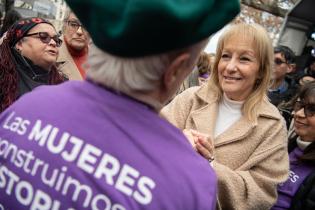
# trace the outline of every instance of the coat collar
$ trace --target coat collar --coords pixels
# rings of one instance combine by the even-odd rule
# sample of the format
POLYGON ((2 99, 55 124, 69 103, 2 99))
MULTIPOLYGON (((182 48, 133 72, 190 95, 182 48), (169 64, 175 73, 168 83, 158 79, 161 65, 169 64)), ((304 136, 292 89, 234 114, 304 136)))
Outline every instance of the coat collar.
MULTIPOLYGON (((197 90, 195 93, 197 97, 201 104, 200 108, 195 110, 191 112, 191 116, 197 130, 203 133, 210 134, 211 139, 214 139, 214 140, 215 146, 219 146, 243 139, 245 136, 249 135, 253 128, 257 127, 257 124, 248 120, 247 118, 243 117, 224 132, 215 138, 215 140, 213 135, 215 127, 218 110, 218 104, 215 97, 208 84, 206 84, 197 90)), ((258 117, 269 118, 277 120, 282 119, 277 109, 266 100, 262 102, 258 112, 258 117)))
MULTIPOLYGON (((69 79, 70 80, 81 80, 83 79, 75 63, 66 46, 65 47, 66 43, 64 42, 63 43, 59 49, 59 55, 57 61, 60 65, 59 68, 69 79)), ((64 41, 64 40, 63 35, 61 39, 64 41)))

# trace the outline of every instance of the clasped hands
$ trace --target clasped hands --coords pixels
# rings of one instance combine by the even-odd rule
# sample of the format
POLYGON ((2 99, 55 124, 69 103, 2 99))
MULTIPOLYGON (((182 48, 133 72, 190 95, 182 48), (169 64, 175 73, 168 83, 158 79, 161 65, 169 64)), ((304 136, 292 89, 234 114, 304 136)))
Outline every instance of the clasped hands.
POLYGON ((212 162, 214 159, 214 147, 212 139, 208 135, 204 134, 192 129, 184 129, 183 132, 186 137, 189 141, 195 150, 202 156, 210 162, 212 162))

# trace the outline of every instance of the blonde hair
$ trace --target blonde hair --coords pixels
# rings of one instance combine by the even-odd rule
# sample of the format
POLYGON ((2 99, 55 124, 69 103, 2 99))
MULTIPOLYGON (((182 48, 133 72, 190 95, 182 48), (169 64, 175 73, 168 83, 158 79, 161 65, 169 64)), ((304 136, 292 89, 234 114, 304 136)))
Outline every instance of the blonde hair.
POLYGON ((249 121, 256 122, 258 116, 257 110, 264 100, 268 100, 266 94, 270 83, 272 67, 273 63, 273 49, 271 41, 265 29, 257 24, 252 24, 238 23, 230 26, 223 34, 219 39, 216 51, 216 57, 214 62, 213 69, 209 82, 209 85, 212 92, 213 90, 219 102, 223 95, 223 91, 219 84, 218 71, 218 66, 222 53, 225 43, 232 37, 238 36, 239 37, 243 37, 247 40, 252 40, 254 48, 259 64, 258 78, 256 81, 253 89, 249 96, 245 100, 242 109, 243 114, 249 121))

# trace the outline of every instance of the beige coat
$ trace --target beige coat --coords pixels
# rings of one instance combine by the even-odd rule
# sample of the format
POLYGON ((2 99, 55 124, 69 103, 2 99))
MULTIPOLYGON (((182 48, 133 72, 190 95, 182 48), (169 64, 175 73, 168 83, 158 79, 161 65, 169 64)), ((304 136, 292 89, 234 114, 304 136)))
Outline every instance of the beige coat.
MULTIPOLYGON (((287 178, 288 174, 289 166, 286 142, 287 136, 284 121, 276 108, 267 101, 260 108, 257 124, 250 122, 243 117, 224 132, 214 139, 215 150, 213 166, 218 176, 218 207, 225 210, 234 209, 242 210, 253 209, 268 209, 275 203, 277 196, 277 184, 284 182, 287 178)), ((179 95, 168 105, 162 110, 161 115, 163 116, 180 129, 191 128, 207 134, 213 137, 213 133, 218 109, 218 104, 214 99, 213 95, 206 85, 200 88, 196 87, 190 88, 179 95)))
POLYGON ((64 41, 63 42, 63 43, 59 49, 59 55, 57 61, 59 63, 64 63, 62 64, 61 64, 60 69, 69 79, 70 80, 81 80, 83 79, 78 68, 77 67, 73 59, 68 50, 64 41))

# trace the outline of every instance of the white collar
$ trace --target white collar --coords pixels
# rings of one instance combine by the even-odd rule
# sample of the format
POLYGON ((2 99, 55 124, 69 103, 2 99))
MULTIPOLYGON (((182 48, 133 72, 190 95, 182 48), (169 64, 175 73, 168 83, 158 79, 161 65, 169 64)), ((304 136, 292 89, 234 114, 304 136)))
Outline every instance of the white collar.
POLYGON ((241 110, 242 107, 244 103, 244 101, 236 101, 228 98, 224 92, 222 100, 223 105, 227 107, 231 110, 241 110))
POLYGON ((296 142, 297 142, 297 146, 302 150, 305 150, 307 146, 308 146, 313 142, 308 142, 301 140, 301 139, 298 135, 296 142))

